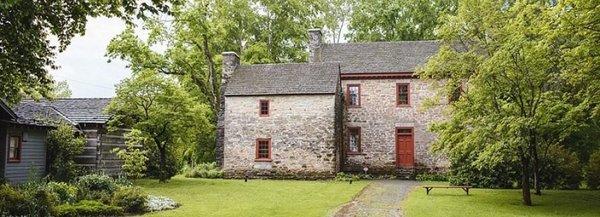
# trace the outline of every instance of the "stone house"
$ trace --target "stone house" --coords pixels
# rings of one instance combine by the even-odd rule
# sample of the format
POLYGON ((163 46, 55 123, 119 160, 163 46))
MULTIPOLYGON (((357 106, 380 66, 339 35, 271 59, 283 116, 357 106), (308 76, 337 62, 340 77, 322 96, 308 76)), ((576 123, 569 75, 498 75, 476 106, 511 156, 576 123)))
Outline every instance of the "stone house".
POLYGON ((321 30, 309 30, 309 63, 258 65, 240 65, 236 54, 224 52, 223 73, 224 102, 219 118, 217 153, 223 168, 230 177, 252 174, 269 175, 273 177, 304 177, 317 178, 325 176, 334 176, 339 171, 362 172, 366 167, 370 173, 390 174, 411 172, 420 167, 434 169, 448 167, 445 158, 429 153, 429 146, 436 136, 427 130, 431 122, 443 118, 442 112, 443 102, 437 107, 423 108, 424 101, 434 95, 431 84, 416 77, 413 72, 437 52, 439 45, 437 41, 414 41, 328 44, 323 42, 321 30))

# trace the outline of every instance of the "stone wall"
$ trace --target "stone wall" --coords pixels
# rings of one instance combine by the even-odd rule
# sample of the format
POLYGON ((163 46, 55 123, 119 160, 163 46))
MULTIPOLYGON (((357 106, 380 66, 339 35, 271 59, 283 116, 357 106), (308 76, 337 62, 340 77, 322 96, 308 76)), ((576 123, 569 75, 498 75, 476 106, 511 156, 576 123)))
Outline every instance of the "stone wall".
POLYGON ((395 131, 396 127, 413 127, 413 133, 415 166, 424 165, 431 168, 442 167, 447 167, 447 161, 442 157, 434 155, 429 152, 429 147, 436 135, 428 131, 428 127, 431 122, 442 118, 442 106, 427 109, 422 106, 426 99, 435 96, 430 84, 418 79, 375 79, 353 80, 342 80, 342 87, 346 93, 348 84, 360 84, 361 107, 357 108, 352 107, 347 108, 346 121, 346 127, 361 127, 361 137, 362 153, 357 155, 347 155, 343 163, 345 171, 361 171, 365 164, 372 172, 390 172, 396 170, 396 156, 395 131), (396 83, 410 83, 410 107, 396 107, 396 83))
POLYGON ((336 95, 307 95, 226 97, 225 103, 224 130, 224 156, 223 169, 229 178, 238 178, 246 175, 279 178, 323 178, 335 176, 336 170, 336 158, 335 117, 336 110, 335 105, 336 95), (271 162, 255 162, 256 138, 270 138, 272 146, 271 162), (268 117, 259 117, 259 100, 270 100, 270 113, 268 117))

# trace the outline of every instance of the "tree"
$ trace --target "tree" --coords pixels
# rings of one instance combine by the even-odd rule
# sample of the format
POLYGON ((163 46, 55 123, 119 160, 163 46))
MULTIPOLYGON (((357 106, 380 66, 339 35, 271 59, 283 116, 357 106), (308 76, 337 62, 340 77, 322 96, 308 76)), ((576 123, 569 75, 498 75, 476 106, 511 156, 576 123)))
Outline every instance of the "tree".
POLYGON ((176 174, 182 162, 180 158, 182 150, 191 144, 195 144, 199 135, 205 135, 209 132, 213 131, 209 121, 210 109, 206 106, 195 103, 194 98, 179 86, 173 79, 166 75, 162 75, 150 70, 134 71, 133 77, 126 79, 117 86, 116 96, 107 107, 107 112, 113 117, 109 122, 110 128, 121 127, 131 128, 132 132, 126 135, 129 140, 137 141, 148 151, 147 174, 152 177, 157 177, 159 181, 164 182, 176 174))
POLYGON ((422 77, 446 81, 440 93, 444 95, 448 95, 458 89, 462 91, 460 98, 449 106, 449 119, 433 125, 431 129, 439 134, 439 138, 434 145, 434 149, 446 153, 451 158, 468 154, 476 155, 476 159, 473 163, 481 167, 499 162, 512 157, 520 163, 521 185, 524 205, 531 205, 530 182, 532 170, 538 187, 539 161, 540 150, 549 145, 559 143, 571 132, 575 123, 568 113, 574 109, 563 89, 565 82, 562 78, 561 56, 559 48, 562 42, 549 37, 557 24, 553 16, 553 7, 544 1, 535 2, 521 1, 461 0, 456 16, 446 16, 447 21, 440 28, 442 43, 439 53, 433 57, 419 73, 422 77), (496 153, 508 153, 502 155, 496 153))
POLYGON ((76 133, 74 130, 73 126, 66 124, 59 124, 56 129, 49 131, 47 139, 48 151, 47 157, 48 165, 48 176, 54 180, 66 182, 70 181, 77 176, 77 167, 74 160, 75 156, 82 153, 86 140, 84 136, 76 133))
POLYGON ((356 0, 353 5, 347 37, 350 41, 360 42, 361 41, 389 41, 412 40, 428 40, 437 38, 434 30, 441 22, 440 18, 444 14, 453 14, 457 7, 457 0, 379 0, 375 1, 369 0, 356 0))
POLYGON ((177 4, 178 0, 153 0, 151 4, 136 0, 81 1, 77 0, 55 1, 10 0, 0 3, 0 69, 3 73, 0 77, 0 98, 6 99, 12 103, 18 102, 22 96, 22 92, 28 95, 40 95, 48 99, 51 91, 52 80, 48 74, 48 70, 57 68, 54 59, 56 51, 62 51, 67 47, 74 36, 85 32, 86 23, 89 17, 105 16, 122 18, 128 21, 132 20, 133 16, 143 18, 149 13, 167 12, 171 1, 177 4), (51 43, 50 37, 56 37, 58 45, 51 43))

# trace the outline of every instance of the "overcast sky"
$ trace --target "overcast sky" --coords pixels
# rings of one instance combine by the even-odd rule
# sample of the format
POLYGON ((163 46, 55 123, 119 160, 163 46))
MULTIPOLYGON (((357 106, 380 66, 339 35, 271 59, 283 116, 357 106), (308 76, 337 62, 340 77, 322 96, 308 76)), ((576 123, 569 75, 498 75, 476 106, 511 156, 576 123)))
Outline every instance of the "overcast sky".
POLYGON ((114 90, 114 85, 130 75, 130 70, 125 68, 126 63, 119 60, 115 60, 110 63, 107 62, 108 58, 104 56, 108 44, 111 39, 125 28, 125 23, 118 19, 100 18, 93 18, 88 21, 85 35, 81 36, 76 36, 64 52, 58 53, 56 61, 60 68, 51 73, 57 81, 61 81, 66 80, 73 94, 72 97, 112 97, 115 95, 114 90))

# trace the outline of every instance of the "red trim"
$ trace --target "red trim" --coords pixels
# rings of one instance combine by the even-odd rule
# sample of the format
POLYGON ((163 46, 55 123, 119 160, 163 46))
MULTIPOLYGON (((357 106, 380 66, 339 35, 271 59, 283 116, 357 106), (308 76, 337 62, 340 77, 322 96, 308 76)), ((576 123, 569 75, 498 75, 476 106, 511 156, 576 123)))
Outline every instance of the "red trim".
POLYGON ((10 135, 8 139, 7 158, 7 162, 10 163, 20 163, 22 158, 22 150, 23 144, 22 146, 23 139, 22 141, 22 136, 14 135, 10 135), (10 158, 11 149, 10 146, 11 138, 16 137, 18 138, 18 145, 17 149, 18 151, 18 155, 14 158, 10 158))
POLYGON ((258 138, 256 139, 255 150, 255 161, 258 162, 268 162, 272 161, 272 147, 271 138, 258 138), (268 158, 259 158, 259 142, 264 142, 265 140, 268 144, 268 158))
POLYGON ((262 117, 268 117, 270 114, 270 101, 268 100, 259 100, 259 116, 262 117), (262 105, 264 103, 266 103, 267 107, 267 113, 265 114, 263 114, 262 105))
POLYGON ((353 152, 349 151, 349 146, 348 146, 347 154, 350 155, 358 155, 362 154, 362 136, 361 127, 348 127, 348 139, 347 137, 348 145, 349 145, 350 137, 351 135, 350 131, 353 130, 358 130, 358 152, 353 152))
POLYGON ((398 136, 401 135, 409 135, 411 136, 412 146, 412 154, 413 160, 412 158, 413 165, 409 166, 408 167, 414 167, 414 161, 415 163, 414 154, 415 156, 414 145, 414 127, 395 127, 394 136, 395 134, 395 138, 396 156, 396 166, 399 167, 407 167, 406 165, 401 165, 398 159, 398 136), (399 131, 401 129, 410 129, 411 132, 409 133, 398 133, 398 129, 399 131))
POLYGON ((404 78, 419 78, 412 72, 381 72, 379 73, 342 73, 339 77, 343 80, 364 79, 383 79, 404 78))
POLYGON ((349 108, 360 108, 361 106, 361 85, 359 84, 347 84, 346 93, 347 103, 346 103, 349 108), (358 105, 351 105, 349 104, 350 100, 350 87, 358 87, 358 105))
POLYGON ((411 87, 410 83, 397 83, 396 86, 396 106, 399 107, 411 107, 411 87), (404 86, 402 85, 406 85, 407 89, 407 104, 400 104, 399 93, 400 95, 400 86, 404 86))

